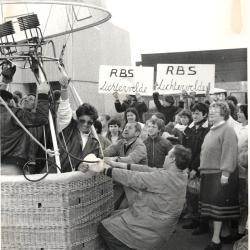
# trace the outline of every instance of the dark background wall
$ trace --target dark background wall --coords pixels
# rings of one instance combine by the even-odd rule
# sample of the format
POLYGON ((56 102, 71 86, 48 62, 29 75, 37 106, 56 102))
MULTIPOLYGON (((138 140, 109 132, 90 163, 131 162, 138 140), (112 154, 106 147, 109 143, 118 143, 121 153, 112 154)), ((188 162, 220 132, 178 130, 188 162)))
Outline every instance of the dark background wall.
POLYGON ((230 82, 247 81, 247 48, 241 48, 239 49, 211 50, 205 51, 195 51, 185 52, 169 53, 147 54, 142 54, 142 61, 137 63, 138 65, 147 66, 154 66, 156 71, 156 65, 161 63, 164 64, 172 64, 176 63, 183 64, 215 64, 215 82, 230 82))

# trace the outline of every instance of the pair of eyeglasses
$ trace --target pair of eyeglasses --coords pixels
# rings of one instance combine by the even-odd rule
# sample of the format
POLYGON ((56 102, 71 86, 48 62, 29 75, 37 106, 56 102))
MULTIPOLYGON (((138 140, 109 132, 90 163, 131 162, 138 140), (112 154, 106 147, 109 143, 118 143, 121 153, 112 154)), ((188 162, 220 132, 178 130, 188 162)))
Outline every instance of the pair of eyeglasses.
POLYGON ((92 126, 93 125, 93 121, 87 121, 84 119, 80 119, 78 120, 81 125, 86 124, 88 125, 86 126, 92 126))
POLYGON ((215 108, 210 108, 209 111, 209 113, 220 113, 220 110, 214 109, 215 108))

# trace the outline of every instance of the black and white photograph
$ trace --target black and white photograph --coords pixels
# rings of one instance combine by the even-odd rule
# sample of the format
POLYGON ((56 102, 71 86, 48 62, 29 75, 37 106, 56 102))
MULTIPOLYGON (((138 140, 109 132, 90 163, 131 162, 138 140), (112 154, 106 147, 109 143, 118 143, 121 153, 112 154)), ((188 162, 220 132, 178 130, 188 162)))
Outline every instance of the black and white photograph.
POLYGON ((248 250, 248 80, 250 32, 250 2, 246 0, 41 0, 0 0, 0 101, 1 237, 1 249, 6 250, 248 250))

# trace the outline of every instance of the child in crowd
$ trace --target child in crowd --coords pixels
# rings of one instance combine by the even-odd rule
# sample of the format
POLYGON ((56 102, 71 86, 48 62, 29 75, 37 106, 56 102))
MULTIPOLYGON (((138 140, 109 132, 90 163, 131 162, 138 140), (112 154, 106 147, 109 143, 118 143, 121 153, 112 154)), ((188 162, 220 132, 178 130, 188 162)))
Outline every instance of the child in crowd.
POLYGON ((180 123, 177 123, 174 127, 172 131, 172 134, 176 137, 177 137, 180 144, 184 143, 183 142, 184 131, 187 127, 192 121, 192 115, 190 110, 186 109, 184 109, 178 114, 180 118, 180 123))
POLYGON ((173 122, 169 122, 165 128, 165 133, 163 133, 163 137, 169 139, 172 143, 173 144, 182 144, 184 133, 184 131, 188 125, 192 122, 192 115, 190 111, 191 110, 185 109, 175 115, 175 121, 173 122))
POLYGON ((169 151, 172 147, 172 145, 168 140, 161 137, 161 131, 164 126, 164 121, 160 119, 156 118, 151 118, 145 123, 147 124, 148 138, 144 141, 144 145, 145 143, 147 149, 148 165, 149 166, 151 167, 162 168, 165 158, 169 151))
POLYGON ((106 137, 108 130, 108 123, 111 117, 109 115, 105 114, 101 114, 98 118, 98 119, 101 123, 102 127, 102 130, 101 135, 104 137, 106 137))
POLYGON ((108 147, 111 143, 106 137, 102 136, 102 123, 98 120, 97 119, 94 123, 94 126, 96 130, 98 137, 98 139, 100 143, 103 150, 108 147))
POLYGON ((140 122, 139 121, 139 115, 136 109, 134 108, 128 108, 125 112, 124 118, 125 120, 125 124, 129 123, 138 122, 140 125, 142 130, 144 126, 144 124, 140 122))
POLYGON ((117 119, 111 119, 108 123, 108 129, 106 137, 108 139, 111 141, 111 144, 115 144, 118 140, 122 138, 121 127, 121 122, 117 119))

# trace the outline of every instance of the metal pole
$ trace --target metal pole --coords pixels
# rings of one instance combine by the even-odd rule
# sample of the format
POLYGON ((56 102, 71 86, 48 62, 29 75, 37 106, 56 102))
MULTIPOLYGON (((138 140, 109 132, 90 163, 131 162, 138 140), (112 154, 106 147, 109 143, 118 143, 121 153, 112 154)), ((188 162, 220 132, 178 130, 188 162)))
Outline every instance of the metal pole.
POLYGON ((53 118, 50 109, 49 112, 49 122, 51 134, 52 138, 53 148, 55 152, 55 159, 56 163, 59 168, 58 170, 57 168, 57 173, 60 173, 61 167, 60 158, 58 153, 56 152, 59 152, 55 130, 53 118))
MULTIPOLYGON (((49 111, 49 124, 51 133, 53 148, 55 152, 55 159, 57 166, 61 169, 61 166, 59 154, 59 150, 57 142, 56 134, 54 124, 53 118, 50 109, 49 111)), ((41 70, 39 66, 39 73, 40 81, 42 82, 46 81, 45 77, 42 70, 41 70)), ((57 168, 57 173, 60 173, 60 170, 58 169, 57 168)))

